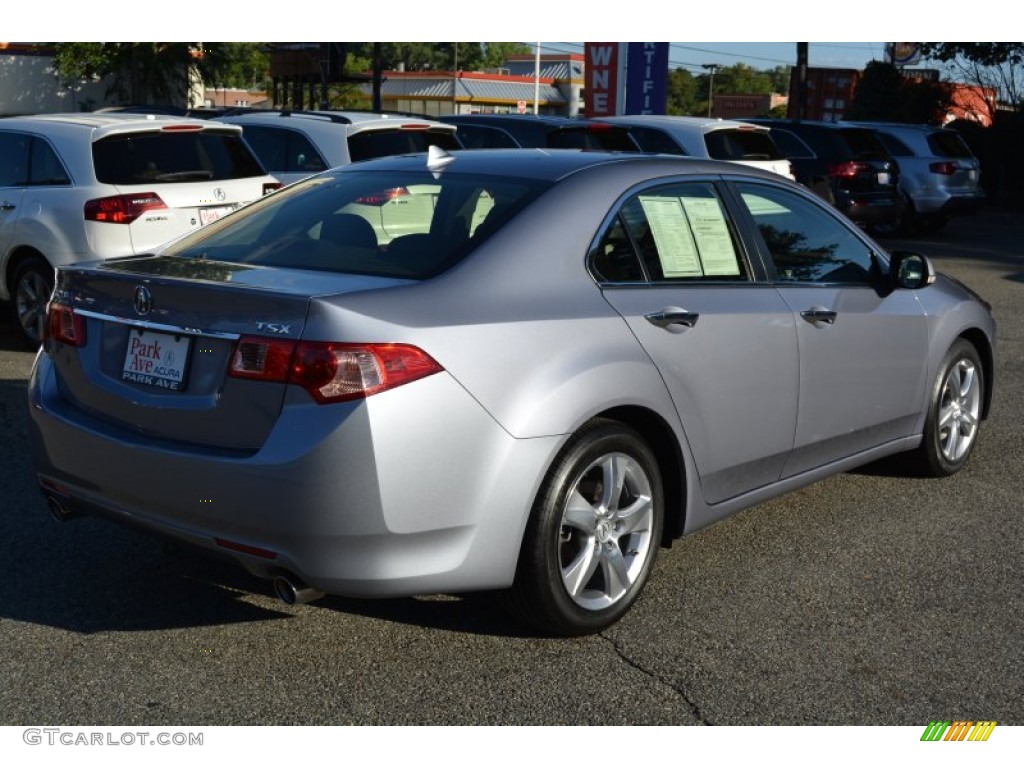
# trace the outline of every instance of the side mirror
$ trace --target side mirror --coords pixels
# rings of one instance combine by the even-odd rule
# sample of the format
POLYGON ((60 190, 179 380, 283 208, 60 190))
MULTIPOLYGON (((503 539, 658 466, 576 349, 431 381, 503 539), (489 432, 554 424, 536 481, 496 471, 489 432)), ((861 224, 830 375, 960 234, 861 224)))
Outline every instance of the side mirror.
POLYGON ((890 277, 895 288, 914 290, 922 288, 935 282, 936 273, 930 260, 925 256, 915 252, 901 251, 891 253, 890 264, 890 277))

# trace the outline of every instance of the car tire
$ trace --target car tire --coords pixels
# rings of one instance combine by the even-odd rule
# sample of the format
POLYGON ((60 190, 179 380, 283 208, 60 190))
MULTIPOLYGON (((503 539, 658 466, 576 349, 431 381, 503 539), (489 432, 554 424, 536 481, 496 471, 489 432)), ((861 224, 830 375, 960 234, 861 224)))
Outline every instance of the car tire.
POLYGON ((600 631, 617 621, 633 605, 648 579, 660 544, 664 512, 661 474, 651 449, 635 431, 617 422, 600 419, 590 422, 571 439, 556 458, 538 494, 524 536, 514 585, 506 594, 506 605, 521 619, 545 633, 562 636, 576 636, 600 631), (610 495, 604 491, 609 485, 619 491, 610 495))
POLYGON ((25 342, 32 347, 38 347, 42 340, 46 322, 47 305, 54 286, 54 270, 42 256, 31 256, 20 261, 14 272, 11 287, 11 305, 15 327, 25 342))
POLYGON ((960 470, 966 463, 975 446, 980 425, 985 389, 984 374, 980 358, 974 345, 961 338, 950 349, 944 359, 931 391, 922 442, 915 454, 917 468, 926 475, 936 477, 949 476, 960 470))

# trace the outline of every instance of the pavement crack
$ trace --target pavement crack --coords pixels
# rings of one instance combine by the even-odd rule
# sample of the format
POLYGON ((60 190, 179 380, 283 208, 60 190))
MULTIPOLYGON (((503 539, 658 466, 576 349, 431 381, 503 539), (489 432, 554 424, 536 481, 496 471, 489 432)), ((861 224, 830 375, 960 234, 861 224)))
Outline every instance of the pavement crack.
MULTIPOLYGON (((699 705, 688 693, 685 687, 671 682, 631 657, 626 651, 621 642, 599 631, 598 636, 610 643, 621 660, 634 669, 673 691, 683 700, 695 719, 701 724, 710 726, 715 724, 705 717, 699 705)), ((689 661, 684 659, 680 661, 689 661)))

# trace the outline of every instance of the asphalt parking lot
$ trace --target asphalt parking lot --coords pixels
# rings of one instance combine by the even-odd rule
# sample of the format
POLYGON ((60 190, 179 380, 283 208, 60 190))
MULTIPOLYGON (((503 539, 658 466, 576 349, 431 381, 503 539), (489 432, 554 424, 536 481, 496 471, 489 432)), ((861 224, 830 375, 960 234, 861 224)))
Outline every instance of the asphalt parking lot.
POLYGON ((929 480, 906 477, 887 464, 839 476, 738 514, 661 552, 651 583, 625 620, 598 636, 572 640, 537 638, 505 617, 488 594, 368 602, 331 598, 297 608, 286 607, 238 567, 100 521, 80 520, 61 525, 49 518, 34 483, 28 452, 24 391, 33 355, 20 348, 5 317, 0 329, 0 548, 5 582, 0 596, 0 646, 5 649, 0 725, 235 725, 530 724, 927 725, 930 720, 988 720, 1024 726, 1024 533, 1021 516, 1024 392, 1024 216, 992 212, 957 221, 925 239, 889 241, 890 247, 921 250, 992 303, 999 327, 995 402, 970 464, 953 479, 929 480))

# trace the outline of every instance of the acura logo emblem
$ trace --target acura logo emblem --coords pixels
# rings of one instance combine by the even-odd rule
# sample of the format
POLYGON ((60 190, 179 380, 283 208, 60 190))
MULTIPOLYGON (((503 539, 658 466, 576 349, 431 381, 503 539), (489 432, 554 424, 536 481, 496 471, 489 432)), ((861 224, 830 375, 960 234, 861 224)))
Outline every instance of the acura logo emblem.
POLYGON ((144 286, 140 285, 134 290, 133 305, 135 310, 138 315, 146 315, 152 310, 152 297, 150 291, 144 286))
POLYGON ((214 188, 214 196, 217 201, 225 201, 227 196, 225 190, 222 188, 214 188))

